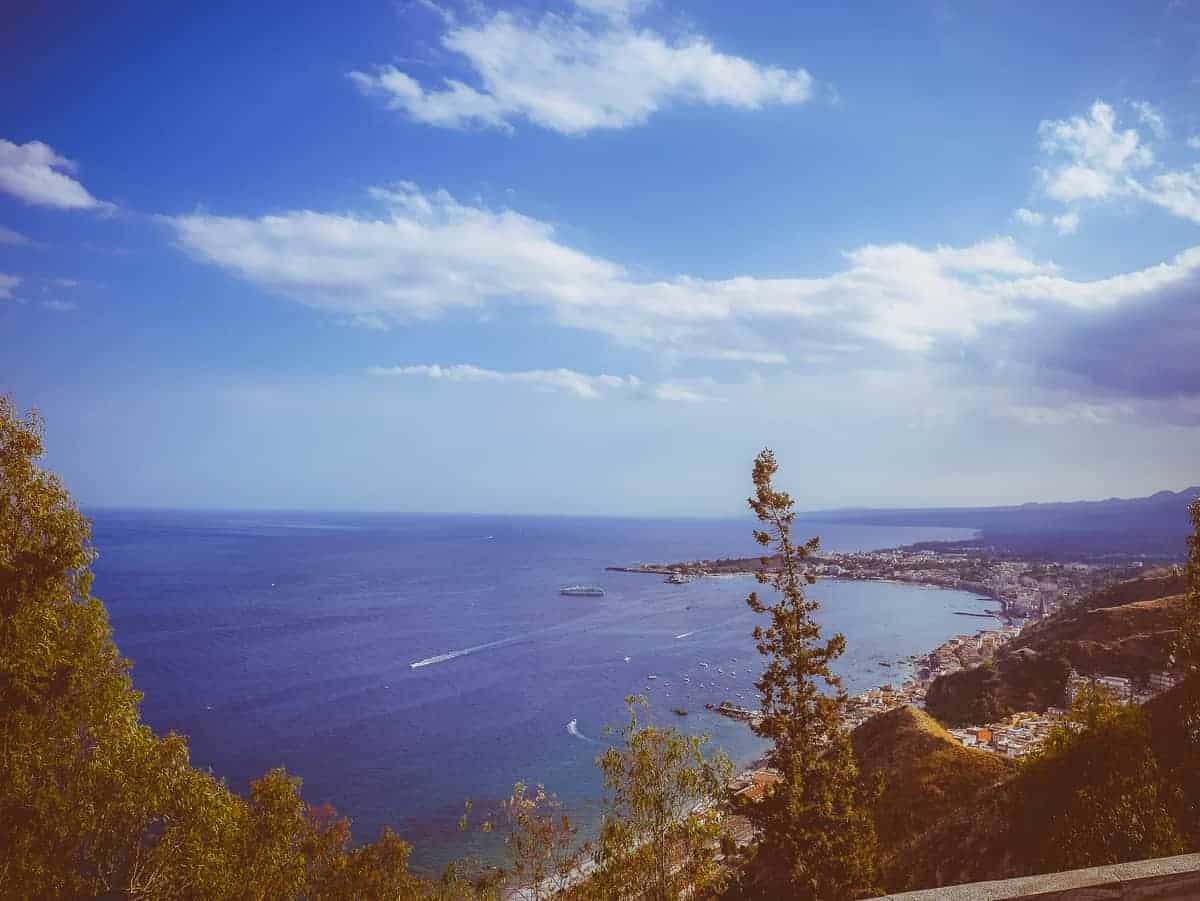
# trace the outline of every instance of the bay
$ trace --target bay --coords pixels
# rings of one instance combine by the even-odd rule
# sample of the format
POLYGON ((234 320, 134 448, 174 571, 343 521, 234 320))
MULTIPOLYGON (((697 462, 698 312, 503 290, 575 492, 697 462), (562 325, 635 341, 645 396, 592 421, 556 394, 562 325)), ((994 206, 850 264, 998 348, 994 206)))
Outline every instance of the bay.
MULTIPOLYGON (((108 606, 120 650, 133 661, 145 719, 159 732, 173 730, 188 735, 194 764, 209 767, 238 791, 273 766, 302 776, 307 801, 331 804, 353 819, 356 839, 369 840, 386 822, 415 845, 414 865, 428 872, 465 853, 487 858, 496 853, 496 839, 455 828, 466 798, 483 814, 519 780, 546 785, 586 827, 596 823, 602 788, 593 760, 609 740, 604 727, 623 723, 625 695, 646 694, 650 720, 708 734, 740 764, 764 749, 745 725, 710 714, 702 705, 727 700, 753 706, 758 663, 751 636, 755 618, 743 602, 753 578, 718 578, 670 586, 654 576, 607 572, 606 566, 756 554, 749 520, 656 519, 91 510, 98 557, 94 591, 108 606), (603 598, 559 596, 559 586, 578 583, 602 585, 603 598)), ((954 612, 979 611, 988 603, 971 594, 888 583, 824 581, 813 588, 824 628, 845 633, 849 649, 837 668, 852 692, 901 677, 902 669, 881 667, 979 626, 954 612)), ((964 530, 805 523, 829 549, 848 551, 968 537, 964 530)))

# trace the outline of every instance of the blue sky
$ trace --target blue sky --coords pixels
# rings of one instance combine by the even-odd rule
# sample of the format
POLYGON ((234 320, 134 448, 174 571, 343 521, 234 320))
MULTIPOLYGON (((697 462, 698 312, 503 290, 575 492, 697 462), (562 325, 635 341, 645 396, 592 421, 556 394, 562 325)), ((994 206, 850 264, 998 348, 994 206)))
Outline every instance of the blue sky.
POLYGON ((500 5, 415 2, 194 6, 127 3, 94 15, 16 3, 0 42, 0 127, 0 389, 47 418, 49 461, 84 504, 510 512, 738 514, 754 452, 771 444, 801 506, 972 504, 1139 495, 1200 480, 1200 0, 1118 4, 733 4, 606 0, 500 5))

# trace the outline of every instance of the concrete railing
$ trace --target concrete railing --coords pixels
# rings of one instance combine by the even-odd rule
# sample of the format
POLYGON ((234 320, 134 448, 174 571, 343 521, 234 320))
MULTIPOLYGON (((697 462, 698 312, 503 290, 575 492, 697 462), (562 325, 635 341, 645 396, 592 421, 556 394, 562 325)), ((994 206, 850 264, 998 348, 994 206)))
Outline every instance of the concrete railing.
POLYGON ((1132 901, 1173 901, 1177 899, 1200 899, 1200 854, 1185 855, 1027 877, 967 884, 884 896, 907 901, 998 901, 1011 898, 1042 899, 1047 901, 1113 901, 1128 899, 1132 901))

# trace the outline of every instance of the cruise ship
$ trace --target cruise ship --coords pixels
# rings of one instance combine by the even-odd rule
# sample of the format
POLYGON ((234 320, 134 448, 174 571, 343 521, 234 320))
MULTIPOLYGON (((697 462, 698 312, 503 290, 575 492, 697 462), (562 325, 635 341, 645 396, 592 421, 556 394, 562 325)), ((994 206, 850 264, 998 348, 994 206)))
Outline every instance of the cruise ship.
POLYGON ((595 586, 574 585, 561 588, 560 595, 573 596, 603 597, 605 593, 603 589, 595 586))

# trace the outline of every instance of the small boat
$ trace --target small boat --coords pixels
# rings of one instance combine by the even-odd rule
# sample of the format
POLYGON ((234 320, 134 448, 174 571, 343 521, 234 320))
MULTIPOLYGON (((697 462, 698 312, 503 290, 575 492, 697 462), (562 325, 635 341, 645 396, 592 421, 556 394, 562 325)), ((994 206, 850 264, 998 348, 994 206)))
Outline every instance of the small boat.
POLYGON ((688 712, 685 708, 676 707, 671 710, 678 716, 684 717, 688 715, 688 712))
POLYGON ((623 661, 627 663, 630 662, 631 658, 629 656, 625 656, 623 659, 623 661))
POLYGON ((594 586, 575 585, 564 587, 560 589, 560 595, 573 596, 601 597, 605 595, 604 589, 594 586))
POLYGON ((698 665, 701 667, 707 668, 710 665, 706 662, 700 662, 698 665))
POLYGON ((653 675, 648 675, 647 678, 649 680, 657 680, 659 676, 651 674, 653 675))
POLYGON ((689 582, 689 578, 682 573, 676 572, 668 575, 664 582, 671 584, 685 584, 689 582))

